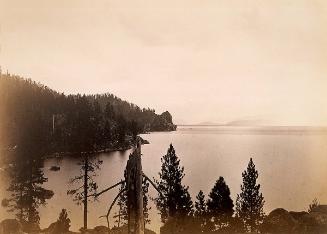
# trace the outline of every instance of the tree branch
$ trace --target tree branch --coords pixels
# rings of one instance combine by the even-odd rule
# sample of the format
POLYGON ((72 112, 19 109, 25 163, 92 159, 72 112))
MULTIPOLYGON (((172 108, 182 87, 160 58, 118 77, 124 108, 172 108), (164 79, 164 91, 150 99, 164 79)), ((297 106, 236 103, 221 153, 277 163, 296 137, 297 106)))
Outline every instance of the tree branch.
POLYGON ((106 215, 101 216, 98 218, 104 218, 104 216, 107 220, 108 230, 108 233, 110 229, 109 220, 109 215, 111 210, 119 197, 123 192, 127 191, 126 187, 125 189, 121 190, 114 199, 109 208, 106 215))
POLYGON ((88 195, 88 197, 94 196, 97 197, 106 192, 118 186, 119 185, 124 183, 126 181, 121 180, 123 181, 121 181, 110 187, 98 193, 88 195))
POLYGON ((83 185, 79 187, 80 188, 74 189, 77 191, 83 188, 85 186, 83 185))
POLYGON ((149 182, 150 182, 150 183, 158 192, 162 197, 165 197, 163 194, 155 184, 152 180, 143 173, 142 172, 143 177, 149 182))
POLYGON ((79 180, 83 179, 83 175, 79 175, 81 176, 77 176, 69 180, 69 183, 72 183, 70 184, 74 183, 79 180))

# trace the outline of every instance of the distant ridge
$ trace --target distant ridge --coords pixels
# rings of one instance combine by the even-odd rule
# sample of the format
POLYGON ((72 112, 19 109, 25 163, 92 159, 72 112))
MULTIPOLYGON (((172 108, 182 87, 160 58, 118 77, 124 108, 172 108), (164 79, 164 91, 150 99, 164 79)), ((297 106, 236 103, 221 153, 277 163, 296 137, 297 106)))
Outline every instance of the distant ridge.
POLYGON ((327 126, 322 126, 298 125, 300 126, 292 125, 241 125, 221 124, 206 124, 200 123, 198 124, 177 124, 177 126, 184 127, 182 126, 189 127, 197 127, 195 126, 202 127, 200 126, 207 127, 205 126, 210 127, 210 126, 215 127, 220 127, 223 129, 236 128, 254 130, 265 131, 263 130, 283 131, 327 131, 327 126))
POLYGON ((195 124, 178 124, 178 126, 225 126, 225 124, 219 123, 210 122, 206 121, 208 122, 202 122, 195 124))
POLYGON ((262 126, 267 125, 267 121, 262 120, 258 119, 245 119, 243 120, 237 120, 231 121, 226 123, 225 125, 230 126, 262 126))
POLYGON ((254 135, 252 134, 275 135, 305 135, 310 134, 314 135, 327 134, 327 126, 258 126, 230 125, 178 125, 178 130, 183 131, 209 132, 213 132, 217 134, 235 134, 240 135, 247 134, 254 135))
POLYGON ((269 124, 267 124, 267 121, 257 119, 253 120, 247 119, 243 119, 245 120, 234 120, 229 122, 223 123, 219 123, 207 121, 202 122, 194 124, 176 124, 179 126, 269 126, 269 124))

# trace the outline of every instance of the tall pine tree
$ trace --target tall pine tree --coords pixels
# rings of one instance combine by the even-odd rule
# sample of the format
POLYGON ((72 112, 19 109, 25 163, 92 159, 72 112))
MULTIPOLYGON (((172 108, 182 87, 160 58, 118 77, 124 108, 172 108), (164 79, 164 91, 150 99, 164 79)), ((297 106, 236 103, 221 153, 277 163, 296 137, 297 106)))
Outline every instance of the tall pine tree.
POLYGON ((184 168, 180 166, 180 161, 177 156, 174 148, 171 143, 166 155, 161 158, 162 165, 160 174, 159 172, 160 179, 159 181, 155 180, 161 193, 158 198, 155 199, 156 205, 160 213, 162 222, 166 223, 169 219, 171 223, 180 227, 185 220, 185 218, 189 217, 192 213, 193 204, 187 187, 182 184, 182 180, 185 176, 184 172, 184 168))
POLYGON ((202 190, 201 189, 196 197, 195 206, 194 218, 195 218, 196 227, 199 232, 204 232, 205 230, 206 224, 207 218, 206 220, 207 210, 205 199, 205 196, 202 190))
POLYGON ((262 223, 264 216, 263 208, 264 204, 264 198, 260 190, 260 184, 257 184, 258 175, 258 171, 257 171, 253 162, 252 158, 251 158, 246 171, 242 173, 243 180, 243 184, 241 186, 241 193, 237 195, 236 208, 237 217, 243 221, 244 226, 247 231, 254 232, 258 231, 258 226, 262 223))
POLYGON ((93 194, 97 192, 98 185, 95 181, 95 177, 97 176, 97 172, 100 168, 102 161, 96 158, 90 158, 89 154, 84 154, 83 159, 77 164, 81 166, 80 174, 70 179, 70 185, 76 185, 77 183, 78 188, 68 190, 66 194, 73 196, 73 199, 78 205, 83 204, 83 210, 84 214, 83 219, 84 225, 83 227, 86 231, 88 220, 88 203, 90 199, 89 195, 93 194))
POLYGON ((232 200, 230 196, 230 190, 225 181, 223 177, 219 177, 219 178, 216 182, 209 195, 209 198, 207 202, 208 215, 209 215, 211 221, 213 221, 213 227, 217 227, 219 229, 225 229, 230 226, 230 222, 231 222, 234 211, 233 209, 234 205, 232 200))
POLYGON ((10 212, 14 212, 17 218, 23 226, 24 231, 33 231, 34 228, 39 225, 40 218, 39 214, 38 209, 41 205, 45 205, 47 200, 51 198, 54 194, 53 191, 43 188, 43 184, 47 182, 48 180, 44 175, 42 168, 42 162, 35 160, 29 160, 26 162, 22 161, 15 162, 8 172, 11 178, 10 185, 7 191, 10 192, 11 197, 9 199, 5 199, 6 203, 4 206, 8 207, 10 212))

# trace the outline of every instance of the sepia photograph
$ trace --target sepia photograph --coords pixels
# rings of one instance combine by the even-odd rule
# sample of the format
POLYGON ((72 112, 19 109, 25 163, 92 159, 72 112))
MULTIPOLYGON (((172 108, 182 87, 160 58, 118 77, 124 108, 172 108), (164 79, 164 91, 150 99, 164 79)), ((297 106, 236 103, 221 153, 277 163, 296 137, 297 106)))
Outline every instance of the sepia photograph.
POLYGON ((0 234, 262 234, 327 234, 327 1, 319 0, 0 0, 0 234))

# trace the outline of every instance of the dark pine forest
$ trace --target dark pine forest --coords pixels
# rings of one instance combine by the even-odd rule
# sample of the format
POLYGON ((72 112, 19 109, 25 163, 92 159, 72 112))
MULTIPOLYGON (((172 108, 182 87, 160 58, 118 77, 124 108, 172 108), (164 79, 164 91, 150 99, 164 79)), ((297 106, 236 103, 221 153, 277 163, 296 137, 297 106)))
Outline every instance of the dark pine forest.
POLYGON ((9 154, 15 152, 11 155, 24 155, 28 157, 41 157, 55 153, 94 152, 92 151, 125 149, 132 146, 134 137, 138 134, 153 131, 171 131, 177 129, 173 123, 171 114, 167 111, 159 115, 152 109, 142 109, 136 105, 123 100, 110 93, 91 95, 67 95, 55 91, 42 84, 10 74, 2 74, 0 78, 0 150, 9 154))

